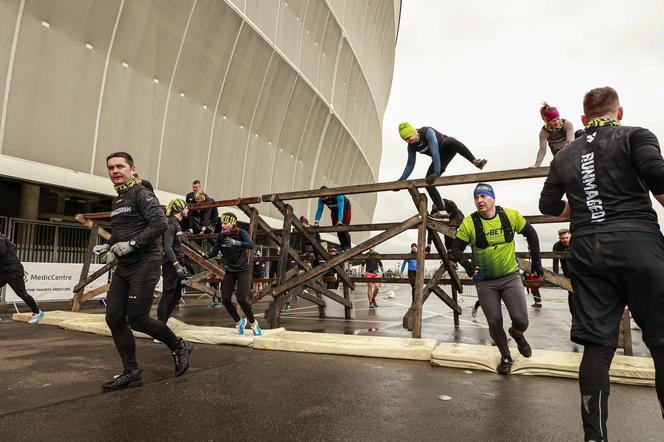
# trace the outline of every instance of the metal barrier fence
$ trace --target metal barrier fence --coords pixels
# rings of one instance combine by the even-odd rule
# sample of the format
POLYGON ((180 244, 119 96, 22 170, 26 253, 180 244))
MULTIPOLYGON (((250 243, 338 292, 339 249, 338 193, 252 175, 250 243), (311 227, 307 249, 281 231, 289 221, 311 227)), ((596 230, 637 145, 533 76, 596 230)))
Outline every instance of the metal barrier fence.
POLYGON ((1 217, 0 215, 0 233, 5 234, 7 234, 8 218, 6 217, 1 217))
MULTIPOLYGON (((90 235, 90 230, 77 224, 36 221, 10 218, 5 220, 7 235, 17 248, 17 254, 22 262, 78 263, 83 263, 90 235)), ((4 220, 0 219, 0 231, 4 220)))

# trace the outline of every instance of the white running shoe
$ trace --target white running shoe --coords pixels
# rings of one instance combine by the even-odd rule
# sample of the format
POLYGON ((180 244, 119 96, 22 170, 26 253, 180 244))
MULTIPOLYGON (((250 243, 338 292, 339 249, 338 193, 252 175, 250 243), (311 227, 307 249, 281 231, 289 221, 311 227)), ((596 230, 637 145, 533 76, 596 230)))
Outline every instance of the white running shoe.
POLYGON ((37 324, 41 318, 43 318, 45 315, 46 314, 42 311, 41 311, 37 314, 33 314, 32 318, 27 322, 30 324, 37 324))

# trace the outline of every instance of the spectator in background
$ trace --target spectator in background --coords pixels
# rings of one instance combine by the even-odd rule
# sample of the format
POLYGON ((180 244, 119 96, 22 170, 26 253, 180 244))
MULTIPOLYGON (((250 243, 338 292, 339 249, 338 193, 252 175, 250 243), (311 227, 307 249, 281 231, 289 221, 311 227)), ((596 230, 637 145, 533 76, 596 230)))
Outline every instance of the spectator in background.
MULTIPOLYGON (((531 307, 536 308, 541 308, 542 306, 541 301, 540 286, 538 285, 527 286, 527 290, 533 295, 534 303, 531 307)), ((532 281, 541 281, 542 278, 533 273, 524 272, 525 279, 532 281)))
MULTIPOLYGON (((260 250, 256 250, 254 255, 253 274, 253 279, 261 279, 265 277, 265 264, 262 260, 262 255, 260 250)), ((262 282, 254 282, 254 290, 257 294, 262 288, 263 284, 262 282)))
MULTIPOLYGON (((218 216, 218 208, 210 208, 208 209, 195 209, 190 211, 186 221, 186 226, 183 226, 183 230, 185 229, 191 234, 199 234, 212 233, 218 230, 216 227, 218 216)), ((188 205, 206 202, 214 202, 215 200, 207 195, 203 190, 199 180, 192 181, 192 192, 188 193, 186 197, 186 201, 188 205)))
MULTIPOLYGON (((553 252, 569 252, 571 236, 570 230, 565 228, 558 231, 559 239, 560 240, 553 245, 553 252)), ((560 269, 561 267, 563 276, 570 278, 566 258, 553 258, 553 272, 560 275, 560 269)), ((571 314, 572 312, 572 300, 573 292, 568 292, 568 305, 571 314)))
POLYGON ((412 301, 414 304, 415 296, 415 282, 417 266, 417 261, 416 257, 418 249, 417 243, 411 243, 411 252, 414 256, 412 258, 404 260, 401 266, 400 272, 404 278, 406 275, 409 280, 412 290, 412 301), (407 266, 407 274, 408 275, 404 274, 404 270, 407 266))
POLYGON ((376 298, 380 289, 380 282, 370 282, 369 280, 381 277, 384 272, 384 268, 381 259, 376 258, 377 252, 372 248, 368 252, 368 257, 363 266, 365 269, 365 277, 369 279, 367 283, 368 291, 369 309, 377 308, 376 298))

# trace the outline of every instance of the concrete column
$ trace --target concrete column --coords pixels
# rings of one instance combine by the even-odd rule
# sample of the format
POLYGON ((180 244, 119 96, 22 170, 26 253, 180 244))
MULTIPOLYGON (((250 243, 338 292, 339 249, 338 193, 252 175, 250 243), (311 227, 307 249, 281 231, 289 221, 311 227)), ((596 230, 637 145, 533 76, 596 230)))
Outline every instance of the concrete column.
POLYGON ((19 212, 19 217, 25 219, 34 220, 38 219, 39 210, 40 186, 38 185, 26 183, 22 183, 21 188, 19 212))

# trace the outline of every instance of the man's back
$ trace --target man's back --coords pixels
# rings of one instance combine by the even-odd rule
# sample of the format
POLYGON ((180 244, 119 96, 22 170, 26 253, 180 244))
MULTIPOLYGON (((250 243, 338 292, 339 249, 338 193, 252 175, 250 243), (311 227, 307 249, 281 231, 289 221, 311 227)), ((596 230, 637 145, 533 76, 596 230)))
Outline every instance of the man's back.
POLYGON ((571 211, 571 229, 575 236, 597 233, 620 231, 639 231, 660 232, 656 214, 652 207, 648 190, 642 178, 646 170, 654 162, 663 161, 645 153, 659 150, 657 138, 647 129, 624 126, 601 126, 588 129, 586 135, 577 139, 558 154, 551 163, 551 169, 543 191, 540 204, 549 200, 558 200, 566 192, 571 211))

